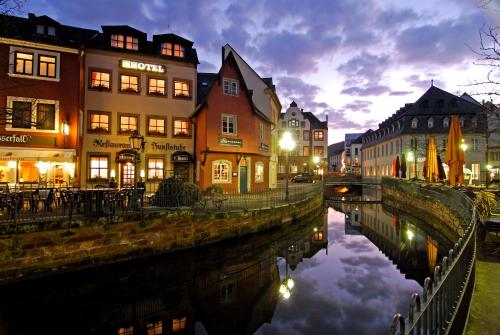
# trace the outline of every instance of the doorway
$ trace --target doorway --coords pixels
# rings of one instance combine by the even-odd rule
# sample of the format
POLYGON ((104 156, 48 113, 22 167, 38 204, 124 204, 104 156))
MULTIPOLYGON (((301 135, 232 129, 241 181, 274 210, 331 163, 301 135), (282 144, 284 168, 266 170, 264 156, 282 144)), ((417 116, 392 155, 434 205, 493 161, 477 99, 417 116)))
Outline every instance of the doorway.
POLYGON ((248 168, 249 162, 247 158, 243 158, 240 160, 239 169, 239 192, 242 193, 247 193, 248 191, 248 168))
POLYGON ((129 162, 124 162, 126 163, 121 163, 121 187, 129 187, 134 186, 135 180, 135 166, 134 164, 129 162))

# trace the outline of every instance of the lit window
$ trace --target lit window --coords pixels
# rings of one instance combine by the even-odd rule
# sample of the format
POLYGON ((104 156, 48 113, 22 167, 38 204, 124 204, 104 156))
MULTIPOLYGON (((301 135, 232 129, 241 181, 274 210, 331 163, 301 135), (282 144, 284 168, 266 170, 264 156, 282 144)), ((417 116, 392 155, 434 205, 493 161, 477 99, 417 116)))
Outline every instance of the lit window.
POLYGON ((226 183, 230 182, 230 172, 231 166, 229 161, 214 161, 212 164, 212 182, 215 183, 226 183))
POLYGON ((126 36, 126 49, 133 50, 138 50, 138 39, 134 37, 130 36, 126 36))
POLYGON ((95 88, 109 90, 110 88, 110 76, 111 78, 110 72, 95 71, 91 71, 90 86, 91 88, 95 88))
POLYGON ((236 116, 232 115, 227 115, 223 114, 222 117, 222 133, 225 134, 229 134, 233 135, 237 134, 236 121, 236 116))
POLYGON ((191 122, 187 120, 174 120, 174 128, 173 135, 176 136, 183 137, 181 136, 187 137, 191 136, 191 122))
POLYGON ((173 48, 172 43, 162 43, 161 46, 161 54, 163 55, 172 56, 173 54, 173 48))
POLYGON ((133 326, 129 326, 131 327, 120 327, 118 330, 118 335, 133 335, 133 326))
POLYGON ((323 241, 323 233, 322 231, 318 231, 314 233, 313 240, 316 241, 323 241))
POLYGON ((264 163, 262 162, 256 162, 255 165, 255 181, 256 183, 260 183, 264 182, 264 163))
POLYGON ((186 329, 187 319, 187 317, 183 317, 181 318, 173 318, 172 323, 172 331, 175 332, 182 331, 186 329))
POLYGON ((185 50, 184 47, 178 44, 174 44, 174 55, 175 57, 179 57, 183 58, 185 54, 185 50))
POLYGON ((55 105, 53 104, 38 103, 37 105, 36 128, 44 130, 55 130, 55 105))
POLYGON ((109 157, 107 156, 90 156, 90 178, 93 179, 107 179, 108 177, 109 157))
POLYGON ((16 52, 15 55, 15 73, 21 74, 32 75, 33 73, 33 54, 24 53, 16 52))
POLYGON ((411 122, 411 128, 415 128, 414 129, 418 127, 418 120, 417 118, 413 118, 411 122))
POLYGON ((443 119, 443 126, 444 128, 448 128, 449 126, 450 119, 446 117, 443 119))
POLYGON ((300 126, 300 122, 296 119, 292 119, 288 121, 288 127, 293 128, 298 128, 300 126))
POLYGON ((164 162, 163 158, 149 158, 148 161, 148 179, 163 179, 164 173, 164 162))
POLYGON ((314 130, 313 137, 314 135, 314 141, 323 141, 324 139, 324 132, 320 130, 314 130))
POLYGON ((90 112, 89 115, 89 132, 109 133, 110 129, 109 125, 110 123, 110 117, 109 113, 90 112))
POLYGON ((309 146, 304 146, 303 149, 303 156, 309 156, 310 154, 310 150, 309 146))
POLYGON ((174 97, 190 98, 191 96, 190 86, 190 82, 184 81, 174 81, 174 97))
POLYGON ((238 95, 238 81, 229 79, 224 79, 223 84, 223 86, 224 94, 236 96, 238 95))
POLYGON ((51 36, 55 36, 56 34, 56 32, 55 27, 49 26, 47 31, 47 35, 51 36))
POLYGON ((474 180, 478 180, 480 176, 480 164, 475 163, 471 165, 472 179, 474 180))
POLYGON ((139 83, 139 77, 137 76, 126 75, 122 75, 120 76, 121 80, 120 90, 123 92, 131 92, 138 93, 139 91, 139 86, 138 81, 139 83))
POLYGON ((314 156, 318 156, 322 157, 324 154, 324 147, 322 146, 315 146, 314 149, 314 156))
POLYGON ((148 135, 157 135, 164 136, 165 134, 165 119, 155 118, 149 118, 148 121, 148 135))
POLYGON ((303 140, 305 141, 309 141, 310 135, 310 131, 308 130, 304 130, 303 133, 303 140))
POLYGON ((124 35, 118 34, 112 34, 111 37, 111 47, 124 48, 124 35))
POLYGON ((138 128, 138 117, 134 116, 120 116, 120 133, 134 133, 138 128))
POLYGON ((165 94, 165 81, 166 80, 162 79, 149 78, 148 83, 148 94, 153 95, 160 95, 164 96, 165 94))
POLYGON ((56 77, 56 57, 39 55, 39 65, 38 72, 39 76, 46 77, 52 77, 52 78, 56 77))
POLYGON ((432 117, 428 119, 428 128, 433 128, 434 124, 434 121, 432 117))
POLYGON ((32 118, 32 106, 31 102, 15 101, 12 104, 12 128, 25 128, 30 129, 32 126, 31 120, 32 118))
POLYGON ((160 321, 150 323, 149 321, 146 325, 147 335, 162 335, 163 327, 161 319, 160 321))

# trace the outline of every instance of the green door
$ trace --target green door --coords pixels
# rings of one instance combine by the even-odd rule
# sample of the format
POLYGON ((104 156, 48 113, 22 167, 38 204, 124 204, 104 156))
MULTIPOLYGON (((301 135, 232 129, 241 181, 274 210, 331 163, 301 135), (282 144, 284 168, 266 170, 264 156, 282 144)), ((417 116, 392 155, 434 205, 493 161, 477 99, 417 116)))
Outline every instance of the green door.
POLYGON ((247 173, 247 166, 240 166, 240 172, 239 170, 240 178, 240 193, 244 193, 248 192, 247 179, 248 178, 247 173))

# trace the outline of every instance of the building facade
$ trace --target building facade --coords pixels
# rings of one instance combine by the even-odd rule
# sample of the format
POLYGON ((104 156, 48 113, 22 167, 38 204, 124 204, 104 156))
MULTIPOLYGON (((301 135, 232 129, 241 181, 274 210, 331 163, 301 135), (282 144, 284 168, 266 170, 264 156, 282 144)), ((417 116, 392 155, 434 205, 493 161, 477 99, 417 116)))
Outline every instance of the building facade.
POLYGON ((484 105, 487 111, 488 123, 488 156, 487 165, 488 181, 500 182, 500 107, 489 102, 486 102, 484 105))
POLYGON ((413 155, 414 159, 406 162, 407 169, 406 177, 424 179, 423 170, 428 139, 431 135, 435 137, 439 156, 443 161, 445 157, 450 124, 452 116, 459 116, 464 143, 469 147, 465 153, 465 167, 470 170, 470 177, 472 182, 478 182, 485 177, 487 139, 486 134, 487 126, 486 115, 483 108, 479 103, 470 101, 463 96, 459 97, 435 87, 431 86, 415 103, 407 104, 386 120, 382 122, 376 130, 367 132, 363 135, 362 158, 363 164, 362 175, 372 177, 391 176, 393 162, 397 157, 401 160, 404 153, 406 160, 413 155))
MULTIPOLYGON (((280 121, 278 138, 280 138, 285 131, 290 131, 295 142, 295 149, 289 153, 289 173, 294 174, 308 172, 322 174, 326 172, 328 163, 327 159, 328 151, 328 119, 325 121, 320 121, 312 112, 305 112, 297 106, 296 102, 293 100, 286 112, 280 115, 280 121), (313 161, 314 157, 319 157, 319 163, 313 161)), ((285 178, 286 168, 286 153, 280 150, 279 165, 279 170, 280 178, 285 178)))
POLYGON ((79 115, 81 120, 83 139, 81 165, 82 185, 106 184, 112 180, 120 187, 133 186, 138 179, 146 182, 146 190, 154 191, 162 179, 173 176, 192 182, 194 173, 193 156, 194 144, 193 127, 189 117, 195 106, 198 58, 192 42, 174 34, 153 35, 152 41, 148 41, 146 33, 128 26, 102 26, 102 33, 98 33, 88 44, 85 53, 84 85, 85 89, 85 111, 79 115), (144 136, 144 150, 137 152, 132 150, 129 139, 132 134, 144 136))
POLYGON ((342 155, 345 149, 345 142, 343 141, 341 142, 335 143, 328 146, 328 166, 329 172, 334 173, 339 173, 341 172, 342 162, 342 155))

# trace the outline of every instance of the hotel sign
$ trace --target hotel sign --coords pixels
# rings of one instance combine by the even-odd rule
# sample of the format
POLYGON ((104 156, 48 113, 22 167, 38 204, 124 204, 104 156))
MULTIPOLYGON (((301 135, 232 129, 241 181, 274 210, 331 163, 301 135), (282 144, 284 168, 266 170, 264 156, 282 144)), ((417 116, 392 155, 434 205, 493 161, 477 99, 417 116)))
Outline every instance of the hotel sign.
POLYGON ((219 145, 224 146, 238 147, 242 147, 243 141, 242 139, 238 139, 226 138, 223 137, 219 139, 219 145))
POLYGON ((165 67, 164 65, 145 63, 123 59, 121 60, 120 61, 120 67, 126 69, 138 70, 143 71, 158 73, 165 73, 165 67))

